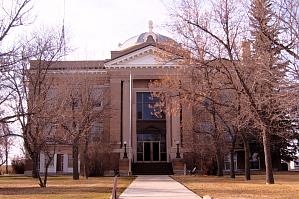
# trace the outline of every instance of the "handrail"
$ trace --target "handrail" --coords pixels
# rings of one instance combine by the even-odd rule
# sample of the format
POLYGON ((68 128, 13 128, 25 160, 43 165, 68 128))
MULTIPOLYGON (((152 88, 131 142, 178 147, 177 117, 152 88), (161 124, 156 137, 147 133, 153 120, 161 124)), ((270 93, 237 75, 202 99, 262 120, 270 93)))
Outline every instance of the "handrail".
POLYGON ((118 176, 116 175, 114 178, 113 187, 112 192, 111 199, 117 199, 118 198, 117 195, 117 180, 118 176))

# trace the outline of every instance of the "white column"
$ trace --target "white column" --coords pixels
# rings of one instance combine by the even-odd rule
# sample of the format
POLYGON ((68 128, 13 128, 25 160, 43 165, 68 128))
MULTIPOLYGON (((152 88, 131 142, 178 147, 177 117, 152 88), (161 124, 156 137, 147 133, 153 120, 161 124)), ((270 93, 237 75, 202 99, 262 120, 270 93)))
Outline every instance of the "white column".
POLYGON ((132 159, 132 93, 133 83, 131 71, 130 72, 129 90, 129 175, 133 174, 132 173, 131 167, 132 167, 131 163, 132 159))
POLYGON ((63 157, 63 171, 64 173, 68 173, 68 154, 64 154, 63 157))
POLYGON ((40 172, 45 172, 45 157, 43 153, 40 153, 40 172))
POLYGON ((127 144, 127 149, 129 149, 130 145, 129 137, 130 135, 130 126, 129 124, 130 120, 129 115, 130 117, 130 84, 128 80, 126 80, 125 82, 124 80, 123 97, 123 126, 123 141, 125 141, 129 144, 127 144))
POLYGON ((54 166, 48 168, 49 172, 56 173, 57 163, 57 155, 55 152, 53 160, 54 162, 54 166))
POLYGON ((179 141, 179 142, 181 141, 180 136, 180 117, 178 115, 174 114, 172 116, 172 137, 173 135, 172 146, 174 148, 176 148, 176 142, 179 141))
POLYGON ((166 113, 166 144, 167 150, 166 148, 167 156, 167 160, 168 162, 172 160, 170 159, 169 158, 169 157, 171 153, 171 149, 173 145, 172 142, 172 136, 173 138, 172 131, 172 126, 171 113, 166 113))
POLYGON ((177 143, 177 141, 181 142, 180 133, 180 113, 178 99, 175 98, 171 100, 171 110, 172 110, 170 114, 171 114, 171 120, 170 125, 172 130, 171 139, 172 137, 171 143, 172 141, 171 153, 171 157, 172 159, 176 157, 177 143))
POLYGON ((132 141, 131 145, 132 151, 132 158, 135 160, 137 160, 137 153, 136 155, 137 149, 136 151, 137 143, 137 136, 136 132, 137 132, 136 126, 137 128, 136 121, 136 111, 137 113, 136 107, 137 107, 135 98, 136 96, 136 94, 133 89, 132 92, 132 119, 131 123, 132 121, 132 126, 131 130, 132 134, 131 138, 132 140, 130 141, 132 141))

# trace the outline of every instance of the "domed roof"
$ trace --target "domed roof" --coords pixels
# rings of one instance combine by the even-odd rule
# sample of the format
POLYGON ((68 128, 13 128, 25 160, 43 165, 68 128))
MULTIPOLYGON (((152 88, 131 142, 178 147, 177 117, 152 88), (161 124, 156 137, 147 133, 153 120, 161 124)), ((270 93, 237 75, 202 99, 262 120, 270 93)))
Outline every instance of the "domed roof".
POLYGON ((124 43, 120 44, 119 45, 119 50, 123 50, 139 44, 147 42, 156 42, 158 43, 163 42, 167 42, 174 41, 174 40, 166 36, 156 33, 155 33, 152 31, 153 27, 153 22, 151 21, 149 21, 149 32, 145 32, 138 35, 132 37, 125 41, 124 43))

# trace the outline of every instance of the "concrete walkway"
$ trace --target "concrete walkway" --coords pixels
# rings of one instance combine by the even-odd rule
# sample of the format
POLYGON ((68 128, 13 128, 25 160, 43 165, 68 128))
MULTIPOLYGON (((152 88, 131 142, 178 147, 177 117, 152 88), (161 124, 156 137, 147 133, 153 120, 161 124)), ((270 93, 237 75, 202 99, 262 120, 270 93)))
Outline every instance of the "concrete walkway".
POLYGON ((143 198, 152 199, 180 199, 178 198, 185 199, 200 199, 200 197, 185 187, 168 176, 164 175, 159 175, 153 176, 138 176, 120 196, 119 199, 139 199, 143 198))

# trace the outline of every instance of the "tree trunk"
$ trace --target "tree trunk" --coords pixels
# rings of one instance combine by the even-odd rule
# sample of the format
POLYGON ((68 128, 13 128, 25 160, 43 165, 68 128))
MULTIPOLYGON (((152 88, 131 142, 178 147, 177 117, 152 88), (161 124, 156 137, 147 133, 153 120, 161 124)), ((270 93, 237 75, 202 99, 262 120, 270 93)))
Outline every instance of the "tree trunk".
MULTIPOLYGON (((45 169, 44 179, 43 183, 43 187, 47 187, 47 181, 48 173, 48 169, 49 165, 47 165, 47 167, 45 169)), ((50 162, 51 162, 51 161, 50 160, 50 162)))
POLYGON ((230 152, 230 178, 235 178, 235 166, 234 161, 235 147, 236 139, 234 135, 234 138, 232 140, 230 152))
POLYGON ((78 143, 76 140, 73 144, 73 180, 79 180, 79 166, 78 162, 79 158, 79 148, 78 143))
POLYGON ((8 151, 8 139, 6 136, 5 141, 5 160, 6 164, 5 171, 7 175, 8 173, 8 154, 9 156, 8 151))
POLYGON ((89 141, 87 137, 85 140, 84 151, 83 150, 84 161, 84 175, 87 180, 89 176, 89 171, 88 156, 88 146, 89 142, 87 141, 89 141))
POLYGON ((213 111, 211 112, 213 119, 214 130, 213 135, 214 144, 216 149, 216 153, 217 169, 217 176, 223 176, 223 160, 221 150, 221 144, 219 142, 219 134, 216 121, 216 113, 214 105, 212 108, 213 111))
POLYGON ((266 128, 264 127, 262 132, 263 144, 265 160, 266 174, 266 184, 274 184, 274 178, 272 164, 271 154, 270 143, 270 137, 266 128))
POLYGON ((43 181, 42 178, 43 177, 41 177, 39 172, 36 174, 38 174, 39 184, 40 187, 45 188, 47 187, 47 180, 48 174, 48 170, 50 163, 52 160, 48 160, 48 162, 46 162, 44 177, 43 181))
POLYGON ((32 155, 32 178, 38 178, 38 157, 39 157, 37 152, 33 152, 32 155))
POLYGON ((39 186, 41 187, 45 187, 45 185, 44 185, 41 177, 39 171, 37 171, 36 175, 37 175, 36 179, 37 177, 39 181, 39 186))
POLYGON ((217 176, 223 176, 223 165, 222 156, 221 149, 219 145, 217 145, 216 148, 216 152, 217 168, 217 176))
POLYGON ((245 133, 243 132, 242 131, 241 135, 243 143, 244 151, 244 155, 245 155, 244 159, 245 167, 245 180, 251 180, 250 165, 250 149, 247 137, 245 133))

